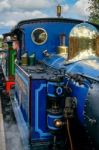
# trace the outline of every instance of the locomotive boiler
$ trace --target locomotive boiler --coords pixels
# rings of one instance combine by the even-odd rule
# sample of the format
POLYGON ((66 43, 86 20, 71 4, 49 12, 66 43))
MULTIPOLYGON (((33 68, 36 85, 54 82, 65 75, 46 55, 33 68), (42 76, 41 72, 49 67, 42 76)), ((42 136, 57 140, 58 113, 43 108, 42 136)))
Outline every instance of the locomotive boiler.
MULTIPOLYGON (((15 74, 13 79, 15 79, 15 86, 11 85, 9 90, 6 91, 9 93, 14 111, 18 124, 25 148, 27 150, 30 142, 34 150, 35 148, 42 149, 69 149, 73 150, 75 146, 73 144, 73 139, 75 142, 76 135, 78 131, 76 126, 78 121, 88 133, 94 140, 96 149, 99 149, 99 108, 99 89, 98 91, 99 85, 99 26, 88 22, 84 22, 79 20, 67 19, 59 17, 61 18, 47 18, 28 20, 22 21, 18 23, 8 36, 10 36, 10 40, 9 42, 6 35, 4 36, 8 45, 14 41, 18 41, 18 47, 17 58, 14 65, 13 59, 11 59, 5 63, 3 59, 2 62, 3 69, 9 63, 15 67, 15 74), (12 63, 8 62, 12 60, 12 63)), ((10 44, 11 48, 7 50, 11 54, 6 56, 9 56, 15 58, 15 52, 13 55, 10 51, 16 52, 10 44)), ((5 76, 13 75, 13 72, 10 71, 8 75, 6 72, 5 76)), ((11 67, 6 69, 7 73, 11 67)), ((77 149, 82 149, 78 147, 77 149)), ((11 77, 8 79, 12 79, 11 77)))

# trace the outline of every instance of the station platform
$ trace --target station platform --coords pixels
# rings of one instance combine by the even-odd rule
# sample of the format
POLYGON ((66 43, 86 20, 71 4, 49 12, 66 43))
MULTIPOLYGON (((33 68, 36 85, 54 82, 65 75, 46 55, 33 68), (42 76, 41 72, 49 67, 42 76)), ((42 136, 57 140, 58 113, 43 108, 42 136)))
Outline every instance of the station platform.
POLYGON ((6 150, 5 137, 4 130, 3 117, 1 103, 1 96, 0 98, 0 150, 6 150))

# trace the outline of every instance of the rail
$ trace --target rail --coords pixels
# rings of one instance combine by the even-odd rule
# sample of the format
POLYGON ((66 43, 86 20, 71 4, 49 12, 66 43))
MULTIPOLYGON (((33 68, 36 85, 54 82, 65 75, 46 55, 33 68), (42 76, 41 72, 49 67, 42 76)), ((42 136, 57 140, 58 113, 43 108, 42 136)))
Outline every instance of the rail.
POLYGON ((4 128, 3 117, 1 103, 1 96, 0 99, 0 150, 6 150, 5 136, 4 132, 4 128))

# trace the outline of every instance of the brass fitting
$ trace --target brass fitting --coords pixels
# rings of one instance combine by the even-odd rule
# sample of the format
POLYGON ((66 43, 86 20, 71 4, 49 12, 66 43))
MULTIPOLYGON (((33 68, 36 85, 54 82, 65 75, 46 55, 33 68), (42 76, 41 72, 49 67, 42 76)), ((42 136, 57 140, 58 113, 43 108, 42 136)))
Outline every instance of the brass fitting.
POLYGON ((54 121, 54 123, 57 128, 61 128, 63 124, 64 123, 60 120, 58 119, 54 121))

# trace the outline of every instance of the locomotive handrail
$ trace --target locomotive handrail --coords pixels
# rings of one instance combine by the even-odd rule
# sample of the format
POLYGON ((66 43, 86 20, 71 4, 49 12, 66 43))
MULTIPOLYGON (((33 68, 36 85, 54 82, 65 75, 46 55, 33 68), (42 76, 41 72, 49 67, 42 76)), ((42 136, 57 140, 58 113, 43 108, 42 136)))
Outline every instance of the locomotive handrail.
POLYGON ((22 66, 21 68, 15 61, 15 65, 19 68, 20 68, 20 69, 26 76, 30 77, 31 75, 25 72, 23 68, 22 70, 22 66))

